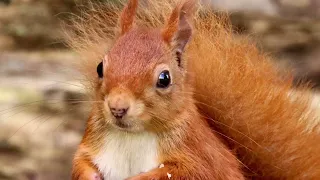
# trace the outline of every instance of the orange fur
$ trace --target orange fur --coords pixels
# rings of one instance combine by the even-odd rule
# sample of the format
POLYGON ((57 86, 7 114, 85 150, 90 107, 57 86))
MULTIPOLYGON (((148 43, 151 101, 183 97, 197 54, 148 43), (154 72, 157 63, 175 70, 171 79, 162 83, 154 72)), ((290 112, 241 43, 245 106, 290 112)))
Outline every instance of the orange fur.
POLYGON ((74 158, 72 173, 72 179, 83 180, 98 180, 100 177, 102 180, 102 176, 99 172, 97 168, 97 167, 94 166, 91 161, 91 157, 89 153, 91 151, 86 150, 85 146, 82 147, 82 144, 81 147, 79 147, 77 152, 74 158))
MULTIPOLYGON (((131 0, 120 16, 120 27, 121 36, 115 36, 115 40, 104 59, 103 79, 98 78, 97 74, 92 75, 94 100, 98 102, 93 104, 92 114, 89 118, 86 131, 73 163, 73 179, 79 179, 79 177, 92 178, 92 174, 101 173, 104 178, 111 178, 120 174, 114 175, 115 169, 109 170, 105 162, 101 162, 105 154, 114 147, 107 142, 108 147, 104 146, 106 138, 110 137, 113 132, 125 134, 125 137, 129 136, 135 137, 145 132, 155 134, 157 142, 156 163, 165 165, 162 169, 154 167, 147 172, 141 171, 141 174, 134 174, 127 178, 131 180, 140 179, 148 179, 161 180, 168 179, 168 173, 172 175, 171 179, 175 180, 192 179, 196 180, 209 179, 244 179, 239 162, 229 149, 222 143, 212 131, 208 123, 199 114, 193 100, 192 87, 189 79, 186 75, 186 69, 179 67, 176 58, 176 51, 182 52, 191 35, 191 28, 186 17, 190 16, 192 5, 189 0, 174 11, 169 21, 176 22, 175 28, 170 28, 171 22, 164 29, 143 27, 132 27, 132 22, 135 9, 132 5, 136 7, 136 0, 131 0), (130 105, 126 118, 118 119, 113 118, 109 110, 110 98, 116 103, 130 105), (165 89, 155 87, 159 73, 163 70, 168 70, 172 76, 173 84, 165 89), (170 44, 166 36, 167 29, 171 29, 170 36, 170 44), (124 98, 116 98, 120 95, 124 98)), ((103 39, 102 37, 91 37, 87 34, 83 34, 90 45, 103 39)), ((79 39, 74 39, 70 41, 77 44, 79 39)), ((125 152, 123 156, 127 156, 130 152, 125 152)), ((116 139, 116 141, 126 141, 123 139, 116 139)), ((107 153, 106 159, 110 158, 107 153)), ((119 148, 127 146, 119 146, 119 148)))
MULTIPOLYGON (((233 35, 229 24, 224 18, 218 17, 204 7, 200 7, 193 18, 194 34, 184 54, 185 59, 188 59, 188 73, 185 78, 193 79, 195 91, 196 104, 201 110, 204 115, 208 116, 209 121, 235 150, 239 158, 248 168, 248 177, 255 179, 318 179, 320 175, 320 148, 319 141, 320 123, 309 103, 311 96, 306 88, 301 88, 302 94, 292 95, 292 84, 291 77, 280 78, 276 69, 267 56, 262 53, 247 39, 238 39, 233 35)), ((192 90, 190 87, 176 93, 172 102, 176 103, 175 109, 169 109, 178 112, 179 116, 171 117, 178 114, 167 114, 168 109, 157 108, 153 113, 164 115, 148 127, 150 131, 162 131, 170 127, 182 127, 165 134, 160 142, 162 148, 160 161, 168 164, 165 169, 157 169, 135 177, 131 179, 148 179, 152 177, 163 179, 166 171, 181 175, 182 180, 193 175, 186 173, 196 171, 194 175, 203 179, 223 178, 223 169, 231 170, 240 178, 236 170, 238 166, 233 160, 232 156, 220 142, 208 129, 206 123, 202 121, 193 104, 192 96, 192 90), (213 154, 209 155, 202 152, 207 142, 213 154), (171 166, 177 159, 188 163, 183 166, 171 166), (170 138, 178 148, 171 150, 170 138), (189 119, 188 124, 182 123, 181 119, 189 119), (180 112, 187 108, 191 113, 180 112), (162 121, 161 119, 174 119, 174 121, 162 121), (183 140, 179 139, 181 133, 185 135, 183 140)), ((101 88, 95 72, 96 65, 108 51, 118 44, 113 41, 118 39, 117 33, 121 27, 116 23, 121 11, 117 7, 101 6, 94 8, 92 12, 75 23, 76 36, 70 34, 70 45, 79 52, 87 63, 83 63, 88 78, 89 86, 93 93, 95 98, 99 98, 101 88), (106 13, 105 8, 110 11, 106 13)), ((138 9, 136 21, 139 27, 147 27, 136 29, 128 28, 128 33, 124 42, 131 42, 138 48, 146 48, 155 47, 157 53, 161 53, 156 45, 161 37, 159 32, 146 29, 163 27, 164 21, 175 6, 175 0, 169 0, 165 2, 153 1, 148 2, 145 8, 138 9), (134 42, 143 30, 146 39, 152 39, 152 42, 148 41, 134 42)), ((82 143, 91 148, 90 153, 96 154, 101 147, 101 137, 108 128, 107 122, 101 120, 101 109, 98 104, 94 104, 92 115, 88 122, 87 130, 82 143)), ((121 56, 118 61, 119 65, 125 63, 124 59, 133 59, 139 63, 134 63, 133 71, 137 69, 153 69, 148 66, 148 56, 139 56, 129 48, 122 47, 121 56)), ((162 33, 163 40, 169 43, 175 35, 178 12, 181 8, 176 8, 167 24, 162 33)), ((144 86, 151 83, 151 79, 132 80, 130 89, 136 96, 143 94, 144 86)), ((157 107, 167 107, 169 102, 158 99, 151 99, 160 101, 157 107)), ((118 77, 124 80, 130 77, 123 74, 118 77)), ((147 77, 143 70, 138 76, 147 77)), ((122 69, 114 69, 111 75, 122 69)), ((76 172, 82 171, 80 167, 76 172)))
POLYGON ((122 13, 120 18, 121 34, 122 35, 129 31, 132 28, 134 20, 136 14, 136 10, 138 5, 138 0, 130 0, 127 5, 124 9, 122 13))
POLYGON ((216 24, 215 19, 209 16, 205 21, 198 22, 197 27, 199 35, 195 35, 195 39, 189 49, 189 54, 194 61, 189 61, 195 80, 195 93, 198 107, 211 118, 211 123, 225 135, 236 150, 240 160, 248 166, 250 170, 257 174, 248 174, 258 179, 320 179, 320 143, 320 120, 310 108, 311 95, 308 89, 302 87, 298 98, 293 98, 295 93, 292 89, 292 78, 282 78, 268 57, 259 51, 252 43, 245 39, 237 40, 232 34, 230 30, 209 24, 216 24))
MULTIPOLYGON (((162 33, 164 41, 171 43, 172 38, 174 38, 175 33, 179 27, 179 22, 184 19, 178 19, 181 17, 181 13, 186 15, 189 16, 193 14, 192 11, 194 10, 195 2, 194 0, 191 0, 186 2, 178 5, 174 8, 164 29, 162 33)), ((190 20, 192 18, 190 17, 186 17, 190 20)), ((183 2, 182 0, 181 2, 183 2)))

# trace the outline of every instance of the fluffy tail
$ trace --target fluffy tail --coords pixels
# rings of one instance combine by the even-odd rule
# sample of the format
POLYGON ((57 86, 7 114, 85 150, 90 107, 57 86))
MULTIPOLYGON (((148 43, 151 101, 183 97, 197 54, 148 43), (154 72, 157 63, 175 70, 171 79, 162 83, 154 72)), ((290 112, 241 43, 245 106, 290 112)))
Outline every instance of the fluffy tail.
POLYGON ((238 39, 232 35, 230 28, 219 20, 210 12, 204 13, 200 11, 195 21, 196 33, 192 42, 189 47, 188 52, 191 74, 195 80, 195 95, 198 102, 198 107, 210 118, 212 123, 218 128, 220 133, 232 144, 240 158, 251 170, 266 179, 320 179, 320 121, 315 109, 311 108, 311 95, 307 88, 301 88, 298 94, 292 91, 292 81, 290 77, 280 77, 275 67, 267 56, 262 53, 251 43, 245 39, 238 39))

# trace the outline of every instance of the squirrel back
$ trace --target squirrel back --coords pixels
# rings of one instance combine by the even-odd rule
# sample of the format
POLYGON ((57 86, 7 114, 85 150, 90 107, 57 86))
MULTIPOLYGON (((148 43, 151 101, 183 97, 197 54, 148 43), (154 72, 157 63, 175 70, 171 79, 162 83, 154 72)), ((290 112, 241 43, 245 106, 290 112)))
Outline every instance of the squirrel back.
MULTIPOLYGON (((253 43, 244 38, 236 38, 232 33, 231 27, 226 18, 217 16, 209 10, 201 6, 192 18, 194 22, 194 33, 183 54, 188 60, 183 66, 187 67, 187 78, 193 79, 192 83, 195 90, 194 95, 197 107, 201 110, 202 115, 208 118, 208 122, 217 128, 217 132, 228 141, 231 147, 235 149, 239 158, 247 167, 249 175, 262 179, 316 179, 320 177, 320 143, 320 123, 315 111, 310 106, 311 95, 307 87, 300 87, 298 95, 292 89, 293 84, 291 76, 281 77, 269 57, 259 51, 253 43)), ((75 33, 69 34, 70 45, 82 55, 84 72, 88 76, 87 85, 92 91, 93 96, 96 96, 97 85, 99 81, 96 77, 96 68, 107 52, 113 47, 115 39, 122 34, 122 30, 130 27, 120 27, 117 18, 122 16, 120 8, 116 6, 106 6, 100 5, 93 8, 93 17, 89 11, 86 16, 75 23, 75 33)), ((145 8, 139 8, 135 21, 137 25, 152 28, 162 27, 177 1, 175 0, 167 1, 149 1, 142 4, 145 8)), ((124 56, 128 55, 123 50, 124 56)))

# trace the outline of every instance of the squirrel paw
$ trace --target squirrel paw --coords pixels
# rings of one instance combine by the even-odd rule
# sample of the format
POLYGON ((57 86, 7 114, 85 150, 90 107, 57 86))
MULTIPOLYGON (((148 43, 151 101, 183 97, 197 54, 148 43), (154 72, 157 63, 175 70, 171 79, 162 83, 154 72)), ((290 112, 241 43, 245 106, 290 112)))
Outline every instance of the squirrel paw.
POLYGON ((152 176, 144 174, 141 174, 139 175, 125 179, 128 180, 161 180, 162 178, 157 177, 159 176, 152 176))
POLYGON ((93 172, 91 173, 86 173, 80 176, 78 180, 103 180, 103 179, 100 174, 93 172))

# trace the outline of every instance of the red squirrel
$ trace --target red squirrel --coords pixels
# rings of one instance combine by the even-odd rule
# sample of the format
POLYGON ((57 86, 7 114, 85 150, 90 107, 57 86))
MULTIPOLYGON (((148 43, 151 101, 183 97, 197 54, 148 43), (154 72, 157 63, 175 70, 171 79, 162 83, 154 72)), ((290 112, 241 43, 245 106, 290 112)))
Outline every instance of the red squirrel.
MULTIPOLYGON (((211 11, 207 11, 205 7, 201 7, 192 16, 187 9, 182 11, 175 9, 166 25, 162 30, 162 40, 168 43, 172 37, 189 37, 188 42, 174 41, 175 47, 187 45, 174 51, 180 70, 185 71, 178 82, 185 90, 169 92, 177 99, 165 99, 172 105, 166 105, 159 103, 152 104, 163 108, 152 113, 153 117, 161 114, 159 119, 167 120, 173 111, 180 115, 182 109, 193 109, 192 117, 197 115, 196 125, 182 130, 190 140, 198 139, 209 131, 206 124, 201 120, 200 116, 207 116, 208 123, 215 127, 215 131, 228 142, 229 147, 234 150, 247 171, 245 175, 250 179, 320 179, 320 124, 319 115, 310 103, 311 94, 308 87, 298 87, 298 93, 292 90, 293 85, 291 76, 284 77, 280 76, 270 57, 260 52, 252 42, 246 38, 239 38, 233 35, 231 26, 226 18, 217 16, 211 11), (193 31, 191 38, 185 28, 190 26, 192 20, 193 31), (200 109, 200 114, 194 109, 194 105, 200 109), (183 32, 181 36, 177 36, 177 32, 183 32), (203 130, 196 129, 201 125, 203 130)), ((85 73, 88 73, 89 81, 95 98, 99 99, 102 89, 111 87, 102 85, 102 81, 107 81, 108 72, 99 73, 105 78, 98 79, 95 70, 96 64, 91 62, 106 54, 107 50, 118 47, 119 57, 129 57, 130 62, 136 60, 132 54, 132 48, 124 48, 119 41, 133 32, 138 33, 134 23, 150 28, 162 27, 163 22, 172 6, 171 1, 151 1, 149 7, 141 9, 142 13, 134 20, 135 10, 128 12, 130 6, 120 14, 104 11, 102 5, 93 10, 93 15, 88 14, 87 18, 76 24, 76 36, 71 37, 70 43, 84 58, 90 60, 85 66, 85 73), (119 23, 115 17, 120 17, 120 30, 113 34, 114 27, 119 23)), ((89 179, 95 175, 100 178, 98 172, 99 168, 92 160, 93 156, 98 154, 105 142, 102 127, 111 122, 97 120, 102 111, 97 104, 105 102, 100 98, 99 102, 94 102, 94 106, 86 133, 75 158, 73 175, 74 179, 89 179)), ((233 169, 237 177, 243 178, 237 170, 238 166, 234 160, 229 160, 233 166, 218 164, 226 161, 215 159, 210 162, 199 160, 200 171, 192 174, 197 175, 215 173, 216 168, 223 166, 227 169, 233 169), (212 168, 206 168, 211 163, 212 168)), ((124 60, 118 60, 116 67, 113 61, 109 65, 115 68, 120 68, 127 72, 132 76, 125 77, 117 71, 110 73, 110 77, 123 77, 125 81, 133 77, 138 78, 133 85, 136 90, 145 88, 150 81, 145 80, 148 76, 139 74, 130 74, 131 70, 126 68, 124 60)), ((153 48, 151 44, 145 43, 137 45, 134 40, 142 37, 135 34, 123 44, 135 44, 133 48, 153 48)), ((169 72, 173 83, 172 87, 176 86, 177 77, 175 65, 169 72)), ((195 158, 195 154, 187 153, 184 148, 175 155, 184 155, 182 159, 195 158)), ((154 42, 159 42, 158 35, 150 33, 145 29, 145 39, 154 38, 154 42)), ((203 148, 203 140, 192 146, 196 148, 203 148)), ((205 141, 216 141, 216 137, 206 136, 205 141)), ((189 170, 193 165, 188 163, 182 170, 189 170)), ((109 56, 104 61, 103 67, 108 66, 109 56)), ((162 47, 160 42, 153 52, 156 56, 157 49, 162 47)), ((158 124, 153 126, 156 130, 164 128, 158 124)), ((140 63, 139 69, 150 67, 140 63)), ((187 177, 188 173, 182 172, 186 176, 179 179, 192 179, 187 177)), ((176 144, 164 143, 163 147, 176 144)), ((169 173, 171 178, 175 178, 174 173, 169 173)), ((213 175, 204 179, 215 179, 213 175)), ((174 123, 180 121, 172 121, 172 125, 179 127, 174 123)), ((135 178, 142 178, 143 172, 135 178)), ((202 154, 199 150, 195 148, 195 152, 202 154)), ((105 167, 109 167, 106 160, 105 167)), ((155 171, 149 170, 149 174, 155 171)), ((119 147, 124 145, 115 144, 119 147)))
POLYGON ((135 180, 158 180, 171 179, 176 180, 191 179, 195 180, 214 179, 228 180, 244 179, 239 162, 235 156, 216 136, 206 121, 199 113, 193 99, 191 78, 187 73, 187 57, 183 57, 184 50, 192 35, 191 19, 195 3, 194 1, 186 1, 176 6, 164 27, 158 28, 139 27, 134 26, 135 16, 138 4, 138 0, 130 0, 122 12, 119 21, 120 31, 112 46, 105 55, 102 61, 97 67, 94 84, 94 99, 97 103, 93 104, 92 110, 83 139, 75 155, 73 164, 72 179, 77 180, 120 180, 124 179, 135 180))

